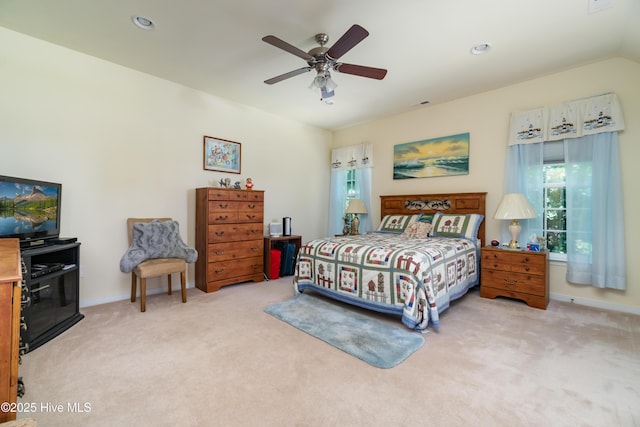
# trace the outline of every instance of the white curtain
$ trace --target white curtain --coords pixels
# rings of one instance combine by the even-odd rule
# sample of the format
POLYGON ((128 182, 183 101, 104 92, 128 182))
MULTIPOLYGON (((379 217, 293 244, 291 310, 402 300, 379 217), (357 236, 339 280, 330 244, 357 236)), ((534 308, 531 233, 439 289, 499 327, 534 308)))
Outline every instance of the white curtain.
POLYGON ((344 226, 345 207, 343 202, 346 198, 346 175, 342 169, 331 169, 331 181, 329 207, 329 235, 341 234, 344 226))
POLYGON ((626 289, 626 268, 624 246, 624 237, 623 206, 617 132, 608 132, 600 134, 565 140, 565 161, 567 216, 567 280, 572 283, 587 284, 600 288, 626 289))
MULTIPOLYGON (((531 235, 542 236, 543 232, 544 211, 543 152, 543 142, 512 145, 508 147, 504 179, 504 193, 523 193, 537 214, 537 218, 519 220, 521 227, 521 242, 528 242, 531 235)), ((509 241, 511 237, 508 229, 508 221, 503 221, 501 232, 501 242, 509 241)))
POLYGON ((615 94, 609 93, 602 95, 566 102, 550 108, 542 108, 512 113, 505 177, 505 192, 520 192, 525 194, 538 214, 539 219, 522 221, 524 236, 535 233, 539 235, 542 230, 543 141, 564 140, 567 207, 567 280, 572 283, 587 284, 602 288, 626 289, 626 272, 624 246, 624 228, 617 132, 625 128, 620 106, 615 94))
MULTIPOLYGON (((373 160, 373 152, 371 143, 362 143, 354 145, 333 149, 331 159, 331 179, 329 209, 329 220, 328 229, 330 234, 341 234, 344 226, 346 191, 346 171, 356 169, 356 181, 359 186, 359 196, 363 201, 368 212, 371 212, 371 191, 373 160)), ((372 230, 371 214, 359 215, 361 232, 367 232, 372 230)))

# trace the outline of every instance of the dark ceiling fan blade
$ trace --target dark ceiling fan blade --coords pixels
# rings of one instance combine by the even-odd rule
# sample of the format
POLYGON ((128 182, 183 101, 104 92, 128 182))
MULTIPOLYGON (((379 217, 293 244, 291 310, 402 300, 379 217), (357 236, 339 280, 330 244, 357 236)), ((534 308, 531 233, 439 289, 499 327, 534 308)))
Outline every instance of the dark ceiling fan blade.
POLYGON ((269 84, 273 84, 284 80, 312 70, 314 68, 310 67, 302 67, 304 68, 297 69, 272 78, 264 81, 264 83, 269 84))
POLYGON ((353 25, 326 53, 326 55, 335 60, 339 59, 342 56, 363 40, 365 38, 369 35, 368 31, 358 25, 353 25))
POLYGON ((387 70, 385 69, 376 68, 358 65, 342 63, 337 63, 334 68, 339 72, 349 74, 370 78, 375 79, 381 80, 387 75, 387 70))
POLYGON ((313 57, 307 53, 296 47, 272 35, 269 35, 262 38, 263 41, 288 52, 301 58, 307 61, 313 60, 313 57))

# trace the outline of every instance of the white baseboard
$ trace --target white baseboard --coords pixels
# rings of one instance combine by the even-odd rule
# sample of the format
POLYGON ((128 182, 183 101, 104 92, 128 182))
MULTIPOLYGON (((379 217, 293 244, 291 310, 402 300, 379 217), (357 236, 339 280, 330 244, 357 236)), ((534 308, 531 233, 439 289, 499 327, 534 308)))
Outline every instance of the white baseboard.
POLYGON ((593 300, 584 298, 568 296, 569 295, 556 294, 550 293, 550 299, 558 301, 573 303, 577 304, 596 308, 628 313, 640 315, 640 307, 635 307, 593 300))
MULTIPOLYGON (((104 304, 114 302, 126 300, 130 300, 130 293, 102 298, 92 299, 80 299, 79 306, 81 308, 104 304)), ((162 293, 166 293, 166 286, 155 288, 147 289, 147 295, 154 295, 162 293)), ((187 289, 195 287, 194 283, 187 283, 186 285, 187 289)), ((173 292, 180 292, 180 287, 175 287, 175 284, 172 288, 173 292)), ((139 286, 138 291, 139 293, 139 286)))

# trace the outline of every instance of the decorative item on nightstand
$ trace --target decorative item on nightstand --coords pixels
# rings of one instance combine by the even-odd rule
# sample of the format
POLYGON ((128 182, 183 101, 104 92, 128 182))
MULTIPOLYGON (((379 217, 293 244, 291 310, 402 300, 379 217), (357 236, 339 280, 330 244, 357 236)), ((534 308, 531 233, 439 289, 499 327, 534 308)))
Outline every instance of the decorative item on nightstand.
POLYGON ((511 220, 509 227, 509 231, 511 235, 511 240, 508 246, 510 248, 519 248, 518 239, 521 229, 518 219, 526 219, 535 218, 537 215, 524 195, 520 193, 507 193, 509 194, 504 194, 494 215, 494 219, 511 220))
POLYGON ((357 214, 367 214, 366 207, 361 199, 350 199, 346 212, 348 214, 353 214, 353 217, 351 221, 351 230, 350 235, 359 235, 359 225, 360 221, 357 214))

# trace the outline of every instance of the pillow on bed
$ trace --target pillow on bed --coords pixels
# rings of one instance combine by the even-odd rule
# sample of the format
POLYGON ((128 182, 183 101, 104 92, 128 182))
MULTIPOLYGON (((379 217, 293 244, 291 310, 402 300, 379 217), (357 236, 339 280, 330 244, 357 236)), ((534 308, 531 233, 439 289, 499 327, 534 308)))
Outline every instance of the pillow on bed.
POLYGON ((410 224, 404 231, 400 237, 407 238, 425 238, 429 237, 429 233, 431 232, 432 227, 431 223, 423 222, 418 221, 410 224))
POLYGON ((480 214, 468 214, 464 215, 448 214, 437 212, 434 216, 432 224, 432 237, 460 237, 472 240, 477 239, 478 230, 484 216, 480 214))
POLYGON ((417 222, 433 224, 433 219, 435 214, 421 214, 417 222))
POLYGON ((393 233, 399 234, 403 233, 407 226, 412 223, 416 222, 420 216, 419 214, 415 215, 386 215, 382 220, 380 225, 377 230, 378 232, 393 233))

